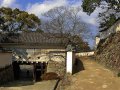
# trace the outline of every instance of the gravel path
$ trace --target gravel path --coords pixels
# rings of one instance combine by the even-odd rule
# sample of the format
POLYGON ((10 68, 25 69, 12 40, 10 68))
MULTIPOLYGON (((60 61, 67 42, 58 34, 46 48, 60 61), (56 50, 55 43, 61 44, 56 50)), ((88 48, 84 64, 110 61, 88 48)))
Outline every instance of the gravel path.
POLYGON ((74 74, 71 78, 71 85, 69 86, 67 86, 65 90, 120 90, 120 79, 119 77, 115 77, 113 73, 110 70, 106 69, 102 66, 97 63, 93 60, 89 58, 80 58, 83 63, 85 70, 81 71, 78 73, 74 74))

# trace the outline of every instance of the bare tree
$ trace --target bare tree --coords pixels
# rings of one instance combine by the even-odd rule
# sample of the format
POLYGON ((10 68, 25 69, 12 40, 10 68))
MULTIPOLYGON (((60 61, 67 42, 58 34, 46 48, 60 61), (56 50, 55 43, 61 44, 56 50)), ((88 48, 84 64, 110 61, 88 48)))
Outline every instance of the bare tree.
POLYGON ((67 36, 71 36, 68 38, 72 39, 74 39, 77 35, 77 39, 79 35, 79 37, 83 37, 81 36, 88 33, 87 25, 81 20, 80 14, 81 8, 77 7, 69 7, 61 6, 63 7, 59 7, 52 9, 43 15, 44 21, 42 21, 42 23, 41 27, 43 30, 44 31, 51 33, 60 33, 62 37, 65 33, 69 35, 67 36), (71 37, 72 35, 72 38, 71 37))

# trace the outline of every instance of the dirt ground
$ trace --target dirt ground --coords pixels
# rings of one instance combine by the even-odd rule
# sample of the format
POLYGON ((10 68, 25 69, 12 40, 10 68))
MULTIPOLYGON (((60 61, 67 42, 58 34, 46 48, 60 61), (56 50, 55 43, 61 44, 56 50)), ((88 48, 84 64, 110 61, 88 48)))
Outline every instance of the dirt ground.
POLYGON ((54 88, 56 84, 57 81, 55 80, 49 80, 51 81, 47 81, 37 82, 33 84, 32 82, 28 81, 16 81, 9 83, 4 86, 0 87, 0 90, 54 90, 54 88))
MULTIPOLYGON (((71 77, 71 84, 68 86, 66 86, 65 90, 120 90, 120 77, 116 77, 111 71, 105 68, 94 61, 95 60, 88 57, 85 58, 80 58, 80 62, 79 60, 76 64, 80 67, 77 68, 81 70, 82 71, 77 72, 72 76, 71 77)), ((52 81, 48 81, 38 82, 34 84, 30 82, 14 82, 7 84, 4 86, 0 87, 0 90, 54 90, 54 88, 56 84, 57 81, 53 80, 52 81)))
POLYGON ((120 90, 120 77, 116 77, 111 71, 105 68, 97 63, 92 59, 88 57, 86 58, 80 58, 82 63, 83 63, 83 68, 85 69, 79 72, 74 74, 71 78, 71 85, 67 86, 65 90, 120 90))

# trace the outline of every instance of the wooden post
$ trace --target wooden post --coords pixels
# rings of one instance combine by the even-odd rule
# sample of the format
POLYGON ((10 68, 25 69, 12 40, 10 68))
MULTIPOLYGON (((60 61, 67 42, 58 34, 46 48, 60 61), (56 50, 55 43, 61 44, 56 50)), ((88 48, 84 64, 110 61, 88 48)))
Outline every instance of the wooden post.
POLYGON ((33 82, 36 82, 36 64, 33 64, 33 82))
POLYGON ((43 73, 43 63, 41 63, 41 76, 43 73))

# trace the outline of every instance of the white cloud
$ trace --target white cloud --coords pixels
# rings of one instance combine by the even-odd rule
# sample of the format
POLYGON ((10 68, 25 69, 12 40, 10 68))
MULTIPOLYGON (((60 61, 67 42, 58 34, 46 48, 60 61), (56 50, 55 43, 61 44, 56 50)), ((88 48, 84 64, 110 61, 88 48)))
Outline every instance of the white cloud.
MULTIPOLYGON (((72 5, 72 6, 77 7, 79 6, 80 7, 82 3, 82 1, 80 0, 72 0, 74 1, 68 0, 45 0, 44 2, 40 3, 37 2, 33 4, 31 3, 30 3, 26 5, 27 7, 26 6, 26 11, 29 11, 27 12, 32 13, 38 16, 39 17, 41 17, 41 14, 43 14, 50 10, 51 9, 55 8, 56 7, 65 6, 73 4, 72 5)), ((99 25, 97 24, 96 23, 96 18, 98 14, 98 11, 100 10, 95 10, 95 12, 89 16, 85 13, 81 11, 80 14, 80 15, 84 22, 85 22, 92 25, 97 26, 99 25)), ((0 0, 0 7, 4 6, 5 7, 17 8, 15 7, 20 8, 20 6, 23 6, 16 3, 17 0, 1 0, 3 1, 0 0)))
MULTIPOLYGON (((43 14, 50 10, 51 9, 56 8, 54 7, 64 6, 71 5, 71 3, 70 5, 71 1, 69 0, 46 0, 42 3, 38 3, 32 4, 31 3, 27 6, 26 11, 29 11, 27 12, 32 13, 38 16, 39 17, 41 17, 41 14, 43 14)), ((86 13, 81 11, 80 14, 81 17, 83 21, 89 24, 94 26, 98 26, 98 23, 96 22, 96 18, 98 14, 98 11, 100 10, 94 10, 96 11, 92 14, 90 15, 92 16, 87 15, 86 13)), ((80 7, 82 3, 82 1, 80 0, 76 0, 77 2, 74 1, 74 3, 72 0, 73 4, 72 2, 72 6, 76 7, 80 7)))
POLYGON ((86 14, 85 14, 81 16, 84 22, 88 23, 89 24, 94 26, 98 26, 97 19, 96 20, 97 16, 98 15, 92 15, 90 16, 86 14))
POLYGON ((16 3, 16 0, 3 0, 1 1, 0 2, 0 7, 7 7, 16 8, 20 8, 20 5, 16 3))
POLYGON ((81 11, 79 14, 82 20, 87 23, 90 24, 92 24, 92 26, 95 22, 95 18, 93 18, 93 17, 88 15, 84 12, 81 11))
POLYGON ((14 2, 15 4, 15 0, 2 0, 1 4, 0 5, 0 6, 9 7, 13 5, 14 2))
POLYGON ((98 20, 97 16, 98 17, 99 12, 102 12, 102 9, 100 8, 96 8, 95 10, 90 16, 85 13, 86 12, 81 11, 80 14, 82 20, 87 23, 93 26, 98 27, 99 25, 98 20))
POLYGON ((52 0, 48 1, 45 1, 42 3, 29 4, 26 11, 29 11, 27 12, 35 14, 40 17, 41 15, 42 14, 50 10, 50 9, 54 9, 53 8, 67 5, 67 0, 52 0))

